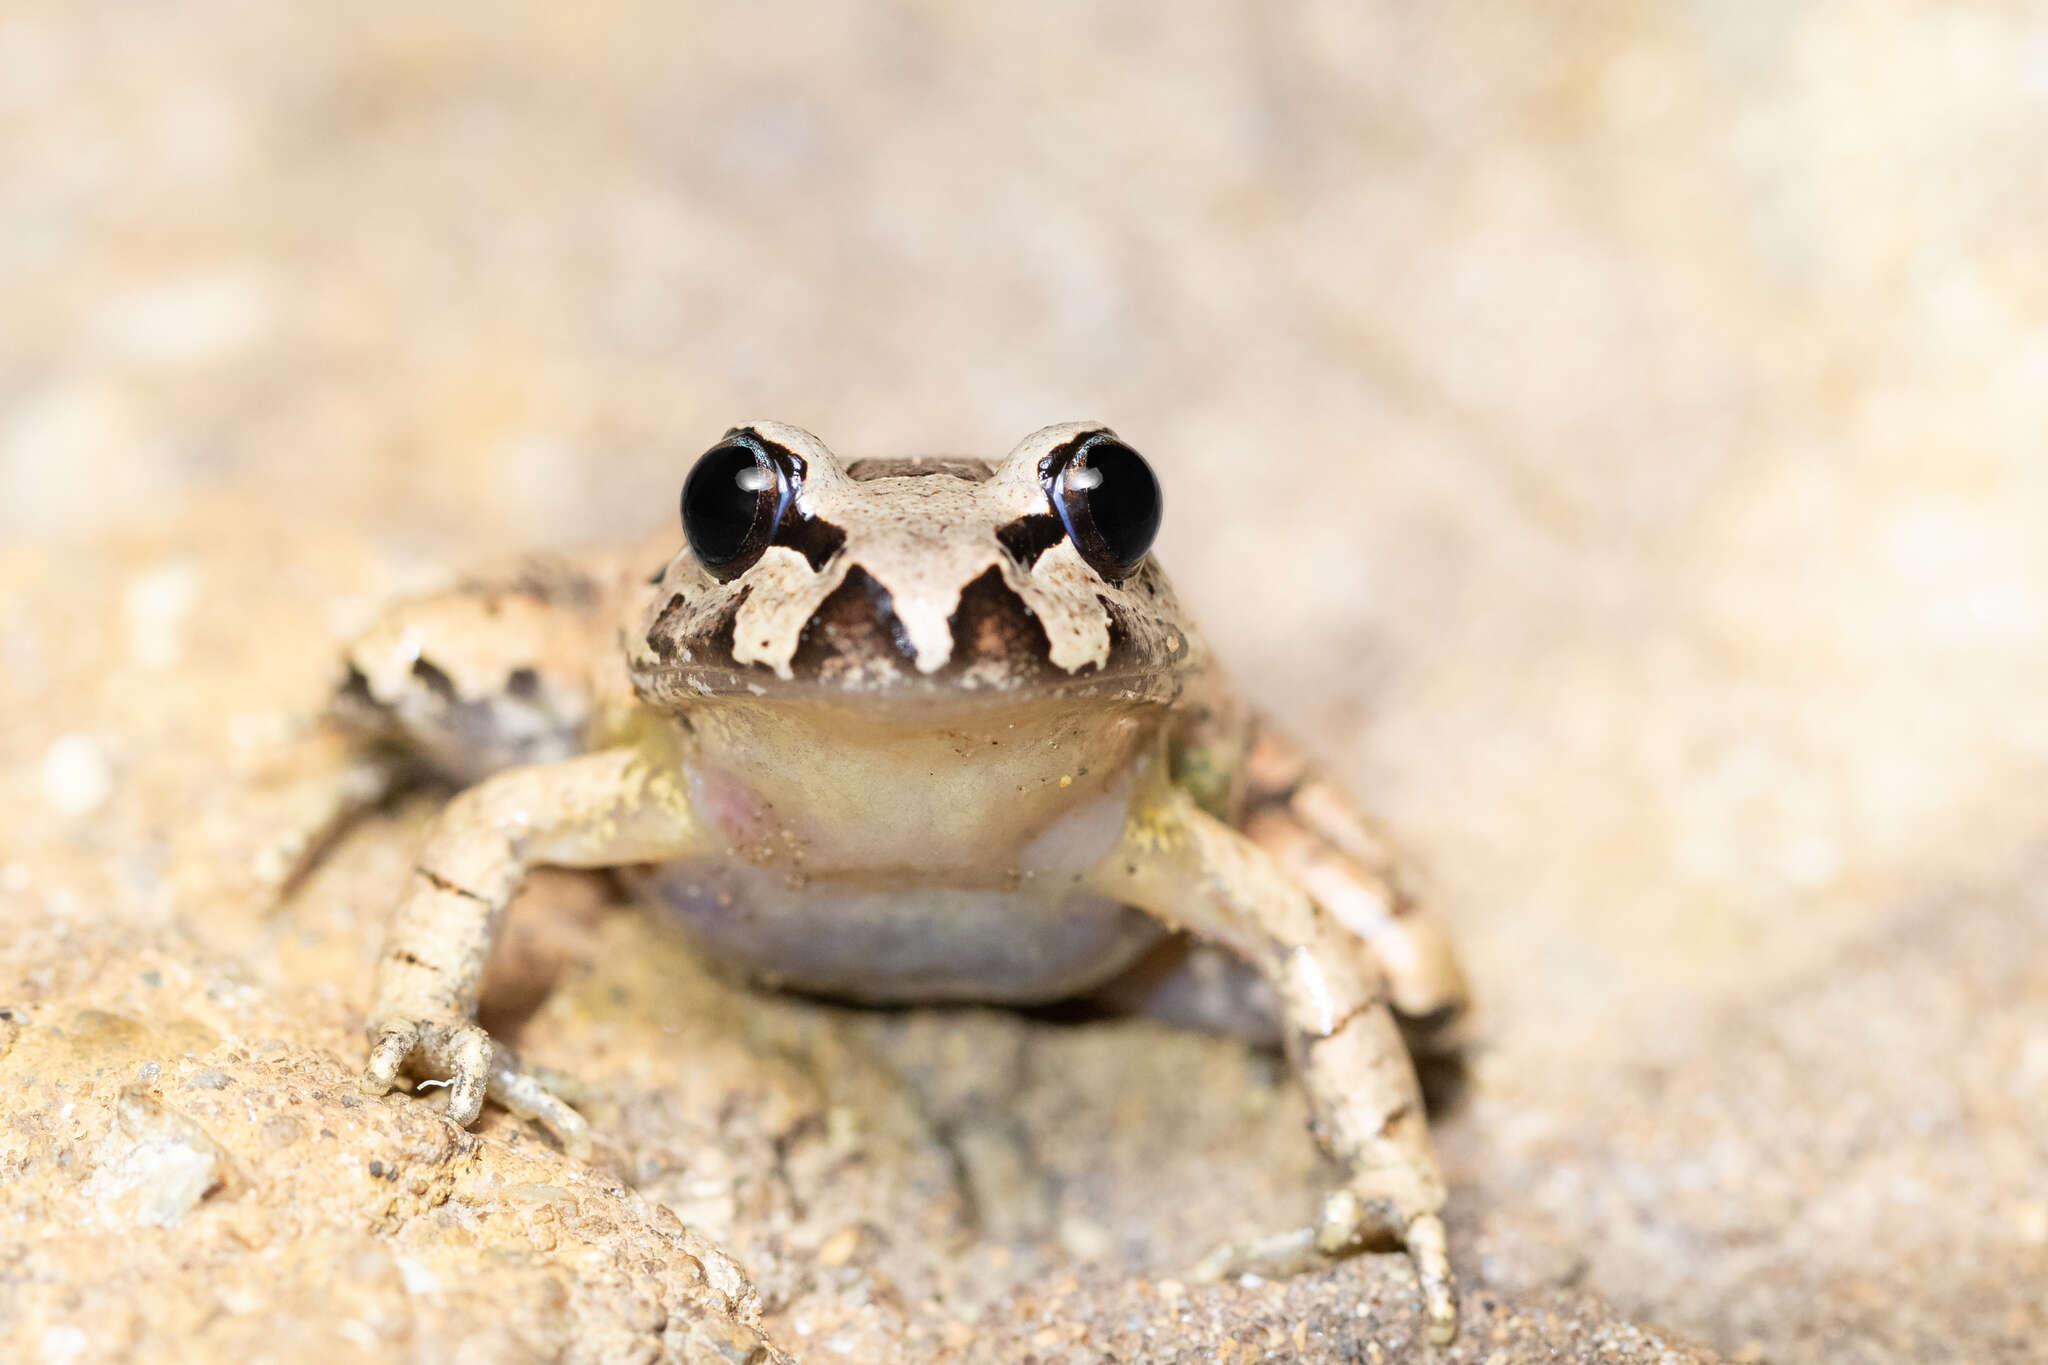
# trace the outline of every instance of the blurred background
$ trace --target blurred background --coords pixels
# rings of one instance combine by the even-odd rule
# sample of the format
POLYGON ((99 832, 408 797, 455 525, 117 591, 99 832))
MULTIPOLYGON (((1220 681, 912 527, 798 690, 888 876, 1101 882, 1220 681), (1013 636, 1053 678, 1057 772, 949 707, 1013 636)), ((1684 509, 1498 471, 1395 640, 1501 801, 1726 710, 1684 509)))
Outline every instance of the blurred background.
POLYGON ((325 5, 10 0, 0 12, 0 551, 16 610, 7 742, 21 838, 61 836, 78 813, 47 799, 49 737, 81 727, 138 772, 147 744, 121 735, 137 672, 66 627, 123 592, 109 546, 183 565, 164 592, 230 653, 285 630, 305 670, 246 706, 309 706, 334 640, 394 588, 494 551, 639 538, 668 524, 688 461, 737 419, 808 426, 843 454, 999 452, 1047 421, 1106 420, 1158 465, 1169 494, 1160 554, 1248 692, 1277 709, 1412 844, 1467 945, 1488 1013, 1473 1102, 1443 1125, 1447 1160, 1472 1212, 1457 1234, 1503 1285, 1581 1282, 1632 1315, 1766 1359, 2014 1358, 2043 1323, 2017 1287, 2048 1272, 2048 1032, 2038 958, 2048 801, 2048 12, 2006 3, 1285 3, 325 5), (353 545, 349 572, 298 563, 306 543, 353 545))

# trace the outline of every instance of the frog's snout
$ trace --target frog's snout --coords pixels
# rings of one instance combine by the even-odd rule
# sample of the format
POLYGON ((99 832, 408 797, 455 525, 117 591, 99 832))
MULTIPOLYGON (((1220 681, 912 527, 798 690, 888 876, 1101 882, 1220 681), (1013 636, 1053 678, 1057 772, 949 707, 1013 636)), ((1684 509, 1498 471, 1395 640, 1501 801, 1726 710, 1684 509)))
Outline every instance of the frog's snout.
POLYGON ((929 623, 910 623, 903 618, 889 589, 863 567, 855 566, 806 624, 790 667, 797 678, 830 683, 862 671, 871 676, 879 663, 922 675, 979 671, 1015 679, 1043 672, 1050 648, 1047 632, 1030 607, 1004 582, 1000 570, 992 567, 968 584, 949 615, 929 623))

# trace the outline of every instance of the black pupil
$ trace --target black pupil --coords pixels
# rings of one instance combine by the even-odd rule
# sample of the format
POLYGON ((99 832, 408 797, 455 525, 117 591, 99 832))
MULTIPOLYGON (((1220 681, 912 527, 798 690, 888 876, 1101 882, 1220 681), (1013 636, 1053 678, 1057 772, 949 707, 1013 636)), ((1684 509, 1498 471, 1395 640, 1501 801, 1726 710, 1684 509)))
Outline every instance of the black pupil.
POLYGON ((688 477, 682 493, 681 508, 686 535, 696 556, 713 568, 732 562, 746 547, 764 500, 772 496, 773 474, 753 452, 741 446, 717 447, 700 458, 688 477))
POLYGON ((1162 498, 1159 483, 1147 462, 1130 447, 1108 441, 1087 449, 1084 467, 1095 483, 1086 493, 1088 510, 1107 553, 1120 564, 1133 566, 1145 556, 1157 534, 1162 517, 1162 498))

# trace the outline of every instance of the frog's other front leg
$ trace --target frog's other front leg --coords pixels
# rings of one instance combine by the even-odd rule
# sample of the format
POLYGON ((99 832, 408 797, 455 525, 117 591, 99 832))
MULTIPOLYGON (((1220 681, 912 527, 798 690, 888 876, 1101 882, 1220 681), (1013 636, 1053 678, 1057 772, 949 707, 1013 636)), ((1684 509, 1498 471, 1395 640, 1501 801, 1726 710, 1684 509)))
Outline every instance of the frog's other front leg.
POLYGON ((445 808, 430 835, 394 913, 378 963, 367 1024, 371 1048, 362 1084, 372 1093, 388 1093, 401 1071, 450 1081, 449 1116, 464 1126, 475 1120, 487 1092, 515 1113, 544 1121, 571 1150, 588 1149, 584 1121, 492 1042, 474 1020, 483 971, 506 906, 532 866, 592 867, 680 858, 705 847, 705 833, 673 779, 634 748, 614 748, 553 763, 505 770, 462 792, 445 808))
POLYGON ((1399 1236, 1416 1265, 1433 1341, 1448 1342, 1456 1332, 1456 1307, 1441 1215, 1446 1192, 1430 1146, 1417 1078, 1389 1006, 1383 971, 1365 943, 1289 878, 1260 846, 1199 808, 1186 791, 1161 785, 1136 804, 1118 847, 1089 874, 1091 885, 1168 923, 1228 946, 1258 968, 1278 997, 1289 1050, 1310 1099, 1317 1138, 1350 1171, 1346 1186, 1325 1200, 1317 1226, 1245 1248, 1225 1249, 1233 1266, 1296 1269, 1356 1248, 1378 1227, 1399 1236))

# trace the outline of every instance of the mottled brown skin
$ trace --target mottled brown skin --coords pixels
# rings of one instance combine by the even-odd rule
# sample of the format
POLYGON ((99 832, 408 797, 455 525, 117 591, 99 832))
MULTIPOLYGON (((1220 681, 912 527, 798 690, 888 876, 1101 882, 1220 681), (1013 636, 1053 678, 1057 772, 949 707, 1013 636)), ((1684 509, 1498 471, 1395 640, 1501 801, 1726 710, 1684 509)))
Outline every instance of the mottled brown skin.
POLYGON ((487 1096, 549 1126, 572 1152, 588 1149, 584 1122, 474 1023, 482 970, 504 908, 532 866, 639 866, 645 894, 703 948, 765 983, 859 1000, 1045 1002, 1105 989, 1178 932, 1256 972, 1256 989, 1208 973, 1209 987, 1168 993, 1202 1022, 1275 1026, 1310 1096, 1318 1139, 1351 1173, 1312 1227, 1216 1254, 1205 1269, 1295 1270, 1392 1232, 1415 1258, 1432 1337, 1449 1341, 1456 1315, 1440 1212, 1444 1197, 1401 1024, 1422 1039, 1445 1040, 1467 997, 1447 935, 1402 886, 1397 855, 1343 792, 1235 702, 1153 561, 1112 583, 1051 525, 1039 461, 1093 427, 1046 427, 1000 462, 839 461, 808 432, 765 422, 745 430, 802 460, 793 534, 724 582, 684 548, 650 583, 608 558, 590 569, 515 570, 400 607, 352 649, 340 704, 360 725, 469 786, 445 809, 395 910, 369 1010, 367 1088, 384 1093, 402 1072, 448 1080, 450 1116, 469 1123, 487 1096), (603 622, 624 615, 623 651, 602 643, 603 622))

